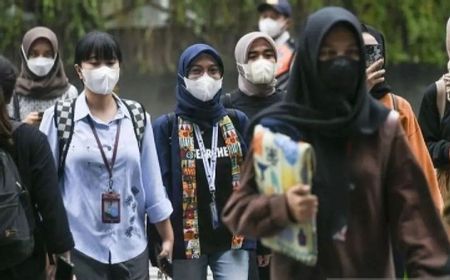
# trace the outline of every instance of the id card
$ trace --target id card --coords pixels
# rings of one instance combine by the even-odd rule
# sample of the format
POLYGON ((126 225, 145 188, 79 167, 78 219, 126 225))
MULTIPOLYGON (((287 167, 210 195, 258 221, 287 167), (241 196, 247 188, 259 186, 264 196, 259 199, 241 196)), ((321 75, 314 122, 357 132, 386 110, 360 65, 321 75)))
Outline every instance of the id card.
POLYGON ((212 225, 213 229, 217 229, 218 228, 220 224, 219 222, 219 218, 217 208, 215 201, 214 201, 210 203, 210 209, 211 213, 212 225))
POLYGON ((108 192, 106 193, 102 193, 102 222, 105 223, 120 223, 120 196, 118 193, 112 192, 108 192))

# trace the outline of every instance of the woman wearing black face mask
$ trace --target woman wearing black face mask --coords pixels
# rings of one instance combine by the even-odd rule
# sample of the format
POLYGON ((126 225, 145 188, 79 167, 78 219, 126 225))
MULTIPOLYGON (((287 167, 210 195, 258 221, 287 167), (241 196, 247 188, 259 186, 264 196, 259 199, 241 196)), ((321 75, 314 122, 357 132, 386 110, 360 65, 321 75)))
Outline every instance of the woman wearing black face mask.
POLYGON ((407 269, 409 277, 449 276, 450 272, 448 253, 450 245, 427 188, 427 182, 408 146, 397 113, 389 111, 378 104, 366 93, 365 59, 359 21, 347 11, 341 8, 330 7, 322 9, 309 17, 302 35, 285 101, 270 108, 254 118, 250 132, 258 123, 274 131, 289 135, 292 139, 306 141, 312 144, 316 154, 317 165, 311 188, 313 194, 308 194, 309 186, 293 186, 283 195, 265 196, 258 194, 254 177, 253 156, 256 151, 252 148, 244 166, 240 189, 233 194, 223 212, 223 220, 234 232, 254 236, 270 236, 278 232, 291 223, 308 221, 315 215, 317 204, 318 260, 314 267, 308 267, 276 252, 273 257, 272 276, 276 279, 324 279, 330 277, 346 278, 357 277, 394 277, 392 258, 391 240, 406 256, 407 269))

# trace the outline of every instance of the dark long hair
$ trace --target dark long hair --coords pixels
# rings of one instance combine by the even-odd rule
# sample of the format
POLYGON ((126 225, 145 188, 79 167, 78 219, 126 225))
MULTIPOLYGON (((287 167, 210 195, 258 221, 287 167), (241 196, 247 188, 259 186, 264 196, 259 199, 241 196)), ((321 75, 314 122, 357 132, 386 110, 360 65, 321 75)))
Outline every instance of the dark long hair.
POLYGON ((7 108, 7 104, 10 102, 14 89, 17 76, 17 72, 14 66, 9 60, 2 56, 0 56, 0 147, 7 149, 11 149, 13 144, 12 137, 12 127, 9 116, 7 108))

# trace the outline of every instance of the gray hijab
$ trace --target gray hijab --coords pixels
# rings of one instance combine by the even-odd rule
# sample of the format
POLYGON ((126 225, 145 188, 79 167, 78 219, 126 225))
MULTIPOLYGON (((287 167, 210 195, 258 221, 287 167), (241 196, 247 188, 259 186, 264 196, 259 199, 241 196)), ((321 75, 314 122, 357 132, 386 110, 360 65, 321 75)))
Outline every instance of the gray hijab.
MULTIPOLYGON (((248 61, 248 54, 252 43, 258 39, 265 39, 272 47, 275 53, 275 58, 277 61, 277 53, 275 43, 271 37, 262 32, 252 32, 245 35, 240 39, 236 45, 235 50, 235 59, 237 64, 246 64, 248 61)), ((274 93, 275 91, 276 80, 269 84, 260 84, 256 85, 245 79, 243 71, 237 66, 239 74, 238 81, 238 86, 241 91, 245 94, 249 96, 256 96, 263 97, 268 96, 274 93)))

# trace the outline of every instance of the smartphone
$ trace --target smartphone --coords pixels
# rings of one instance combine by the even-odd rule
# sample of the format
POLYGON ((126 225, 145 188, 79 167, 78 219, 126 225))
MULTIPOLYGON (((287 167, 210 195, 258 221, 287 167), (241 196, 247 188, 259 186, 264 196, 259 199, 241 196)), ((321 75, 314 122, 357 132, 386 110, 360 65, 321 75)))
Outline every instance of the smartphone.
POLYGON ((61 256, 60 255, 57 259, 57 266, 55 278, 57 280, 71 280, 73 279, 74 271, 74 264, 69 261, 65 258, 61 256))
POLYGON ((365 46, 366 58, 366 67, 368 67, 380 59, 384 58, 383 57, 381 46, 382 45, 377 44, 375 45, 367 45, 365 46))

